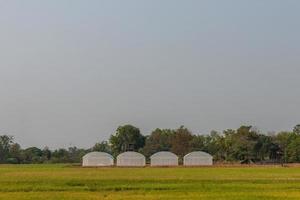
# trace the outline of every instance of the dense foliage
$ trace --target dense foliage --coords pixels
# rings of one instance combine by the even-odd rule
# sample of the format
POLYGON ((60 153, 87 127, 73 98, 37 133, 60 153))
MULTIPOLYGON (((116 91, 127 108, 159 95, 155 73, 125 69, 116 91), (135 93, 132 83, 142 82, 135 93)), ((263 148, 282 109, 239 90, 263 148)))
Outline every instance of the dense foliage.
POLYGON ((250 126, 242 126, 236 130, 231 129, 225 130, 221 133, 214 131, 206 135, 197 135, 193 134, 186 128, 182 126, 175 130, 169 129, 156 129, 149 135, 143 136, 138 128, 131 125, 125 125, 118 128, 108 141, 103 141, 95 144, 92 148, 84 149, 73 147, 66 149, 51 150, 47 147, 40 149, 36 147, 32 147, 24 149, 17 143, 15 143, 13 137, 5 135, 0 136, 0 163, 10 163, 14 164, 23 163, 80 163, 83 155, 92 151, 101 151, 110 153, 116 156, 120 153, 126 151, 138 151, 144 154, 148 158, 154 153, 160 151, 170 151, 175 153, 181 158, 186 154, 192 151, 204 151, 214 155, 214 162, 229 162, 252 163, 291 163, 300 162, 300 125, 295 126, 292 132, 282 132, 270 134, 264 134, 250 126))

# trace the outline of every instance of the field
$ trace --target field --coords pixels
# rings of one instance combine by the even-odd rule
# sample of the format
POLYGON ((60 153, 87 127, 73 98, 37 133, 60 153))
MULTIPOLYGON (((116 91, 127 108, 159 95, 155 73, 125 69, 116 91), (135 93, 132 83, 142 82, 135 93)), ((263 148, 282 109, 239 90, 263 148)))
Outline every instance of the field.
POLYGON ((77 200, 120 199, 132 199, 136 200, 143 199, 185 199, 222 200, 226 199, 230 200, 245 199, 249 200, 262 199, 295 199, 300 199, 300 168, 296 167, 229 167, 195 168, 104 168, 84 168, 65 165, 0 165, 0 199, 28 200, 31 199, 49 199, 53 200, 64 199, 77 200))

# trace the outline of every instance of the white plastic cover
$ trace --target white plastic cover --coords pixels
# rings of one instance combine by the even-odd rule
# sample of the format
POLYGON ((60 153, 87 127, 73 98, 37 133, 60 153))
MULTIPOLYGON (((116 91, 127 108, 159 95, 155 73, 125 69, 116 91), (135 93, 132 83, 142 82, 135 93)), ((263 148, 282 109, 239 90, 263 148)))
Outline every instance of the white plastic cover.
POLYGON ((82 166, 110 166, 114 165, 114 160, 113 156, 107 153, 103 152, 91 152, 82 157, 82 166))
POLYGON ((178 156, 171 152, 166 151, 162 151, 154 154, 150 157, 151 161, 151 166, 177 166, 178 164, 178 156))
POLYGON ((199 151, 194 151, 196 152, 192 152, 184 156, 184 165, 187 166, 199 166, 204 165, 202 166, 209 165, 213 165, 213 157, 209 154, 205 152, 199 151))
POLYGON ((122 153, 117 156, 117 166, 138 167, 140 167, 145 166, 146 162, 145 156, 137 152, 127 151, 129 152, 126 152, 122 153))

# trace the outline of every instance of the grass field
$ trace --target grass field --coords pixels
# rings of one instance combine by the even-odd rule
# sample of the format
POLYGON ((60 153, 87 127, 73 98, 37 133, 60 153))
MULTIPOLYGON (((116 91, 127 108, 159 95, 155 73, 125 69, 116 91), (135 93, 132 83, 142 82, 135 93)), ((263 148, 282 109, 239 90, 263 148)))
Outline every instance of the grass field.
POLYGON ((83 168, 64 165, 0 165, 0 199, 12 199, 17 200, 22 199, 49 199, 57 200, 61 199, 84 200, 113 199, 132 199, 136 200, 143 199, 189 199, 217 200, 226 199, 230 200, 245 199, 249 200, 260 199, 300 199, 300 168, 294 167, 228 167, 198 168, 83 168))

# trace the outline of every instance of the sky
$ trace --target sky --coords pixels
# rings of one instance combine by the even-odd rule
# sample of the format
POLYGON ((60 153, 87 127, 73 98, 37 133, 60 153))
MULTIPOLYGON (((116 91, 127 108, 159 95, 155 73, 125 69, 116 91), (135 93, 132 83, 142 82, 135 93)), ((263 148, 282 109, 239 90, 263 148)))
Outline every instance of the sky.
POLYGON ((300 1, 294 0, 217 0, 191 0, 187 1, 175 0, 154 1, 138 0, 88 0, 53 0, 49 1, 29 0, 0 1, 0 134, 14 135, 16 141, 24 147, 34 146, 55 148, 75 146, 87 148, 100 141, 108 139, 115 131, 119 125, 130 124, 139 127, 142 133, 146 135, 156 128, 177 128, 183 124, 195 134, 206 134, 213 130, 221 131, 230 128, 236 129, 241 125, 253 125, 264 132, 290 130, 300 121, 300 1))

